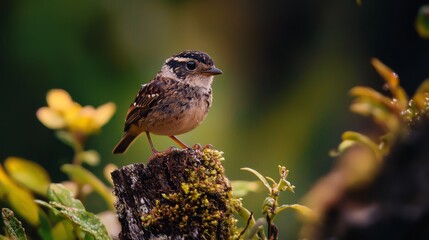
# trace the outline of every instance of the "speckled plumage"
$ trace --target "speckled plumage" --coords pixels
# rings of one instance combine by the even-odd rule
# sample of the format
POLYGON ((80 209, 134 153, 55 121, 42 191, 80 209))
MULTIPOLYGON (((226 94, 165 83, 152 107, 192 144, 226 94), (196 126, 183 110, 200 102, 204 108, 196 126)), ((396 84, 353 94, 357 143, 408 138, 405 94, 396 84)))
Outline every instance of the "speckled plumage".
POLYGON ((127 117, 124 131, 127 131, 134 123, 144 130, 159 135, 177 135, 185 133, 191 130, 198 125, 203 120, 211 105, 212 99, 211 89, 207 89, 200 87, 193 87, 186 83, 168 78, 158 77, 147 84, 143 85, 134 103, 130 106, 130 110, 127 117), (141 97, 151 91, 151 97, 141 97))
POLYGON ((149 133, 169 136, 183 147, 186 146, 173 136, 188 132, 198 126, 204 119, 212 103, 212 92, 211 87, 213 76, 222 73, 219 69, 215 68, 213 61, 207 54, 197 51, 185 51, 168 58, 154 79, 142 86, 136 97, 134 102, 130 105, 126 118, 124 131, 126 132, 124 136, 112 152, 115 153, 120 153, 124 152, 136 137, 145 131, 148 138, 153 152, 156 152, 152 144, 149 133), (194 61, 194 65, 189 63, 194 61))

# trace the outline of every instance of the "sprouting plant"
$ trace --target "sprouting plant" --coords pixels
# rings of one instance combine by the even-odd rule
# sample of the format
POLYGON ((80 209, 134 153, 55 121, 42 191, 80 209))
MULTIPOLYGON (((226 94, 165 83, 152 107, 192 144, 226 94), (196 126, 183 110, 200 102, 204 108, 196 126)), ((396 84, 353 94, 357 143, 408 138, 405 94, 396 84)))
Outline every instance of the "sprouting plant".
POLYGON ((405 139, 415 127, 419 125, 422 120, 427 120, 429 113, 429 79, 425 80, 418 88, 412 97, 408 96, 400 84, 398 75, 376 58, 371 61, 373 66, 385 82, 383 89, 388 93, 382 93, 371 88, 362 86, 358 86, 351 89, 350 93, 354 99, 350 107, 351 111, 363 116, 370 117, 380 128, 382 132, 378 135, 368 135, 354 131, 347 131, 343 133, 341 142, 336 150, 331 152, 331 156, 341 156, 333 171, 323 180, 323 184, 319 184, 308 194, 306 204, 312 207, 312 209, 320 209, 315 211, 318 214, 322 213, 325 205, 324 203, 330 202, 341 194, 347 189, 359 188, 370 182, 374 177, 381 166, 386 156, 391 152, 391 148, 398 142, 405 139), (323 197, 325 200, 320 201, 321 197, 328 189, 332 191, 331 197, 323 197))
MULTIPOLYGON (((82 106, 78 103, 73 101, 70 95, 62 89, 53 89, 47 93, 47 102, 48 106, 40 108, 37 112, 37 118, 47 127, 56 131, 56 136, 63 142, 73 148, 74 154, 71 164, 64 164, 60 169, 70 177, 70 181, 64 182, 67 188, 60 184, 52 184, 48 172, 41 166, 35 162, 17 157, 9 157, 0 168, 0 200, 15 211, 18 217, 23 219, 23 225, 35 229, 30 231, 33 235, 37 232, 37 236, 28 237, 46 240, 52 240, 59 236, 63 239, 109 239, 106 229, 97 216, 85 210, 81 201, 88 194, 93 191, 97 192, 105 201, 110 214, 114 216, 113 197, 112 190, 93 174, 82 166, 84 164, 95 165, 100 162, 100 156, 96 150, 85 150, 85 144, 88 137, 100 131, 102 126, 108 122, 114 113, 116 106, 112 103, 107 103, 97 108, 90 106, 82 106)), ((26 239, 20 222, 15 218, 10 210, 3 209, 3 221, 5 225, 5 234, 14 239, 26 239)), ((105 173, 109 173, 116 167, 108 164, 105 168, 105 173)), ((110 176, 106 175, 107 180, 110 180, 110 176)))
POLYGON ((425 39, 429 39, 429 5, 427 4, 422 6, 421 6, 419 10, 416 18, 415 27, 417 32, 420 36, 421 37, 425 39))
POLYGON ((429 110, 429 79, 425 80, 419 87, 414 95, 410 98, 399 84, 399 76, 375 57, 371 62, 376 70, 385 82, 384 88, 390 92, 390 96, 386 96, 372 88, 359 86, 352 88, 350 94, 355 98, 350 110, 361 115, 370 117, 383 129, 384 134, 374 141, 369 137, 357 132, 351 131, 345 132, 342 136, 342 141, 337 150, 333 155, 338 155, 356 144, 361 144, 369 148, 373 154, 376 162, 380 162, 389 152, 391 147, 398 139, 407 135, 412 127, 420 122, 420 120, 428 116, 429 110))
POLYGON ((263 202, 262 213, 266 216, 256 221, 255 220, 252 212, 239 205, 237 212, 238 212, 240 216, 247 220, 246 228, 241 233, 240 237, 244 236, 244 239, 267 239, 262 226, 267 223, 268 229, 268 239, 278 239, 278 230, 274 222, 274 218, 281 212, 287 209, 294 209, 304 216, 309 217, 312 215, 311 210, 305 206, 298 204, 284 204, 279 206, 279 193, 285 191, 294 192, 295 186, 286 180, 289 172, 284 166, 278 166, 280 178, 277 183, 272 177, 265 177, 255 170, 250 168, 242 168, 242 170, 248 171, 254 174, 270 192, 263 202))
POLYGON ((23 227, 21 222, 15 217, 13 212, 9 209, 5 208, 3 209, 2 210, 2 219, 5 226, 5 228, 6 236, 11 239, 22 240, 28 239, 27 238, 25 233, 25 229, 23 227))
POLYGON ((100 131, 102 126, 108 122, 114 113, 116 108, 112 101, 95 108, 92 106, 82 106, 78 103, 73 101, 71 97, 65 90, 59 89, 54 89, 49 91, 46 98, 48 106, 39 108, 36 114, 38 119, 47 127, 56 131, 56 136, 63 142, 73 148, 74 152, 74 156, 71 164, 66 164, 61 167, 62 171, 69 175, 72 181, 68 183, 74 185, 75 193, 78 198, 84 198, 88 192, 82 191, 83 184, 89 186, 103 197, 111 210, 113 210, 113 198, 110 188, 108 188, 95 176, 90 172, 81 166, 83 162, 92 165, 97 165, 100 160, 100 156, 96 150, 85 150, 84 146, 88 137, 100 131))

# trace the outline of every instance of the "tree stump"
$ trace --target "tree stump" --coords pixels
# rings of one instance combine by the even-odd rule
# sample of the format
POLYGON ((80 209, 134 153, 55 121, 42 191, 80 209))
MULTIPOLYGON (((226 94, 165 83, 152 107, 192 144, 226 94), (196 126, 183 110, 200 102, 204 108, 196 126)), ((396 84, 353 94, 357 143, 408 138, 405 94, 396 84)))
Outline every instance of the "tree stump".
POLYGON ((399 240, 412 239, 429 239, 429 128, 428 119, 424 118, 423 125, 416 125, 407 136, 399 140, 392 148, 389 155, 385 158, 381 167, 375 178, 367 184, 353 189, 346 189, 339 198, 331 202, 321 217, 322 221, 313 231, 311 239, 345 239, 349 240, 360 239, 372 240, 379 239, 399 240))
POLYGON ((223 158, 221 152, 207 148, 201 149, 171 149, 165 152, 152 156, 146 167, 143 163, 137 163, 125 166, 113 172, 112 176, 116 198, 115 206, 122 229, 118 239, 229 239, 233 236, 236 222, 233 216, 234 201, 230 185, 224 174, 224 170, 220 162, 223 158))

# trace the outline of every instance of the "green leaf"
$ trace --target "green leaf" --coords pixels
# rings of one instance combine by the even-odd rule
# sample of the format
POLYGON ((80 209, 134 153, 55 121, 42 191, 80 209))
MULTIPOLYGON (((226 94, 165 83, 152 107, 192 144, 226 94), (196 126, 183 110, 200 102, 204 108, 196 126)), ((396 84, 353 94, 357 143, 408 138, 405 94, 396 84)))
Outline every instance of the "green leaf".
POLYGON ((360 143, 369 148, 374 154, 377 160, 381 160, 382 158, 382 154, 377 144, 373 142, 370 138, 364 135, 357 132, 349 131, 347 131, 343 133, 342 137, 343 141, 352 141, 360 143))
POLYGON ((83 209, 65 206, 57 202, 50 202, 51 205, 61 212, 60 213, 70 221, 77 225, 81 230, 94 236, 95 240, 102 240, 111 239, 109 236, 107 231, 105 227, 101 222, 99 218, 94 214, 83 209))
POLYGON ((390 98, 383 95, 377 91, 373 89, 368 87, 356 86, 357 87, 353 87, 350 91, 350 95, 361 99, 368 99, 374 102, 378 103, 388 109, 393 113, 397 113, 399 115, 401 111, 405 110, 405 106, 402 106, 402 101, 406 101, 405 104, 406 106, 408 100, 404 99, 401 100, 401 105, 394 104, 394 101, 390 98))
POLYGON ((249 171, 250 172, 257 176, 261 182, 265 185, 270 192, 272 191, 272 187, 269 184, 265 177, 263 177, 260 173, 253 169, 249 168, 245 167, 247 168, 241 168, 241 170, 249 171))
POLYGON ((288 171, 285 166, 278 165, 278 167, 280 178, 285 179, 286 179, 289 173, 289 169, 288 171))
POLYGON ((247 209, 242 206, 240 201, 239 207, 235 209, 237 214, 239 214, 242 219, 246 222, 248 222, 247 229, 244 234, 244 239, 253 239, 253 236, 257 233, 259 237, 258 239, 266 239, 266 238, 264 234, 262 225, 267 222, 262 221, 262 224, 260 219, 256 222, 253 216, 253 213, 251 212, 247 209), (257 225, 254 229, 255 224, 257 225))
POLYGON ((37 225, 39 220, 38 215, 39 208, 34 201, 34 197, 28 190, 23 188, 18 185, 9 177, 0 165, 0 188, 3 196, 10 205, 15 211, 18 214, 22 217, 29 223, 32 225, 37 225))
POLYGON ((272 185, 270 186, 277 185, 276 181, 272 178, 268 176, 265 176, 266 179, 270 181, 272 185))
POLYGON ((294 193, 295 186, 293 185, 288 181, 284 179, 280 179, 279 184, 277 188, 280 191, 289 191, 293 193, 294 193))
POLYGON ((81 166, 80 165, 64 164, 61 168, 62 171, 69 175, 69 177, 78 183, 83 184, 87 184, 91 186, 96 192, 100 194, 107 203, 109 208, 113 210, 114 208, 114 198, 111 189, 107 187, 93 174, 81 166))
POLYGON ((42 200, 36 199, 34 202, 40 205, 49 209, 54 212, 55 215, 57 215, 60 213, 57 210, 48 203, 42 200))
POLYGON ((246 232, 245 238, 244 239, 248 240, 253 239, 257 238, 255 239, 267 239, 263 231, 263 226, 267 224, 267 221, 265 217, 261 217, 256 221, 255 222, 253 226, 249 227, 249 228, 246 232))
POLYGON ((350 107, 351 111, 361 115, 370 117, 378 124, 388 131, 397 132, 400 128, 400 126, 402 119, 401 115, 396 114, 388 109, 383 105, 382 106, 379 102, 375 102, 369 99, 361 98, 357 98, 350 107))
MULTIPOLYGON (((45 212, 41 210, 39 210, 39 221, 40 223, 38 228, 37 231, 42 240, 54 240, 52 233, 52 227, 51 227, 49 219, 45 212)), ((60 235, 55 235, 58 236, 60 235)))
POLYGON ((358 142, 354 141, 348 140, 343 140, 339 145, 337 149, 331 150, 329 154, 332 157, 336 157, 340 155, 340 154, 344 152, 348 149, 355 145, 358 142))
POLYGON ((404 90, 399 84, 399 78, 397 74, 391 69, 383 63, 378 59, 376 58, 372 58, 371 63, 375 69, 384 80, 385 80, 386 84, 385 86, 389 89, 392 95, 395 100, 394 105, 400 107, 401 111, 405 110, 406 107, 408 103, 408 97, 404 90))
POLYGON ((51 184, 48 190, 48 198, 50 201, 59 203, 67 207, 70 207, 85 210, 85 209, 81 201, 74 198, 72 192, 63 185, 61 184, 51 184))
POLYGON ((10 209, 4 208, 2 210, 2 216, 5 227, 5 230, 8 236, 11 240, 26 240, 27 238, 25 233, 25 229, 22 226, 21 222, 17 219, 14 216, 14 214, 10 209))
POLYGON ((52 230, 54 236, 61 236, 61 239, 64 240, 75 240, 76 238, 73 233, 74 233, 74 229, 72 222, 67 219, 65 219, 55 224, 55 225, 52 230))
POLYGON ((113 181, 111 175, 111 173, 117 169, 119 168, 115 165, 111 163, 110 163, 106 165, 103 170, 103 174, 105 178, 109 182, 112 187, 113 185, 113 181))
POLYGON ((424 5, 419 9, 418 14, 416 20, 416 29, 421 38, 429 39, 429 5, 424 5))
POLYGON ((18 214, 24 218, 30 223, 33 225, 35 225, 39 224, 39 220, 38 215, 39 209, 37 205, 34 201, 34 197, 31 194, 24 190, 20 189, 16 188, 18 189, 12 190, 14 191, 13 193, 9 195, 9 199, 8 200, 11 206, 18 214))
POLYGON ((297 204, 293 204, 291 205, 283 205, 279 207, 276 208, 275 213, 276 214, 277 214, 287 209, 291 209, 295 210, 303 216, 308 219, 314 219, 314 214, 313 210, 303 205, 297 204))
POLYGON ((94 166, 98 165, 100 161, 100 157, 99 153, 95 150, 86 150, 88 151, 83 151, 79 153, 77 157, 80 159, 80 162, 84 162, 92 166, 94 166))
POLYGON ((429 103, 428 97, 429 91, 429 79, 426 79, 418 88, 412 99, 418 108, 422 111, 428 111, 429 103))
MULTIPOLYGON (((87 212, 81 202, 72 196, 72 192, 60 184, 51 184, 48 190, 48 198, 51 202, 47 203, 39 200, 36 202, 51 209, 55 209, 56 213, 59 214, 75 224, 84 232, 88 233, 94 236, 94 239, 101 240, 110 239, 106 229, 97 216, 93 213, 87 212)), ((67 225, 56 225, 53 230, 55 235, 59 232, 67 230, 67 225)))
POLYGON ((277 203, 276 199, 271 196, 267 196, 269 197, 266 197, 263 203, 262 208, 262 213, 265 214, 271 214, 271 213, 273 209, 277 204, 277 203))
POLYGON ((74 149, 77 149, 75 148, 81 144, 76 140, 76 139, 70 132, 64 131, 59 130, 58 132, 57 130, 55 134, 58 139, 67 145, 74 149))
POLYGON ((233 191, 233 195, 236 197, 242 197, 246 195, 250 192, 258 192, 256 191, 260 190, 260 186, 261 186, 259 181, 247 181, 237 180, 235 181, 230 181, 233 191))
POLYGON ((84 240, 94 240, 95 239, 92 235, 86 234, 84 240))
POLYGON ((48 174, 46 170, 38 164, 34 162, 22 158, 14 157, 10 157, 5 160, 4 165, 11 178, 33 191, 41 195, 45 196, 47 190, 50 183, 50 179, 48 174))

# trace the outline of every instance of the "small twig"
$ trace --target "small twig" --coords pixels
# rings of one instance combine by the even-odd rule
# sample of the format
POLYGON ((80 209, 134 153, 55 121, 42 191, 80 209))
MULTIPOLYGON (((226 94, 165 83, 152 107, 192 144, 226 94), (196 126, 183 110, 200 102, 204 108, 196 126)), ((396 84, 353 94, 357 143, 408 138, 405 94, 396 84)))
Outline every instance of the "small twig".
POLYGON ((253 218, 253 212, 250 212, 250 215, 248 219, 245 227, 238 237, 239 240, 245 232, 249 227, 250 223, 253 218))
POLYGON ((263 218, 259 218, 254 224, 253 226, 249 231, 247 240, 250 239, 251 239, 257 234, 259 238, 260 239, 265 240, 267 239, 264 232, 262 227, 266 222, 267 221, 263 218))
POLYGON ((268 225, 268 239, 271 240, 278 240, 278 230, 275 224, 273 223, 271 218, 267 215, 266 218, 268 225))

